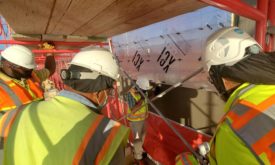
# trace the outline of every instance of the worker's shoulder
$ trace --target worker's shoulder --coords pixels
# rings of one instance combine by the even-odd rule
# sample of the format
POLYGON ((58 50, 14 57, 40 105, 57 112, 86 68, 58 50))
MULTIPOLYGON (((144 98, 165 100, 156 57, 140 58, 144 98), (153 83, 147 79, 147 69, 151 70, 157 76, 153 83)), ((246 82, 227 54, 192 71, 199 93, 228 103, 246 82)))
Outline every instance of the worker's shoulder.
POLYGON ((120 127, 124 129, 128 129, 128 127, 122 123, 119 122, 109 118, 103 115, 100 114, 96 114, 103 117, 103 120, 104 118, 107 122, 108 120, 107 128, 113 128, 120 127))
MULTIPOLYGON (((273 98, 275 97, 273 97, 275 94, 275 85, 263 84, 259 84, 261 85, 256 85, 252 88, 241 95, 240 99, 244 99, 253 103, 256 105, 265 100, 272 97, 273 98)), ((274 101, 274 99, 272 99, 270 100, 274 101)))
POLYGON ((31 112, 37 111, 37 113, 43 112, 45 109, 45 111, 49 111, 49 112, 59 108, 61 107, 59 106, 58 105, 54 99, 50 99, 52 100, 46 100, 48 101, 43 100, 39 100, 33 101, 27 104, 23 105, 20 106, 24 107, 21 109, 24 111, 33 111, 31 112))
POLYGON ((8 76, 4 73, 1 71, 0 72, 0 79, 2 79, 4 81, 8 81, 12 80, 12 78, 8 76))

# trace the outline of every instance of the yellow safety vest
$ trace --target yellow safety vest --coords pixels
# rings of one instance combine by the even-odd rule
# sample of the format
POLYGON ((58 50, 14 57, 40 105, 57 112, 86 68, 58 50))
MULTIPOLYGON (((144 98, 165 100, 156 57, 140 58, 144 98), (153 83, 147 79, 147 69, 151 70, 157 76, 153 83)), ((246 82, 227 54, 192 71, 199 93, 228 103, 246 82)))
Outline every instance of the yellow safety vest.
POLYGON ((146 119, 148 115, 148 106, 144 104, 146 104, 145 100, 140 100, 142 99, 140 94, 131 92, 129 93, 132 95, 136 102, 136 104, 133 109, 135 109, 135 107, 142 107, 139 110, 134 113, 130 113, 133 111, 129 108, 128 109, 128 114, 127 119, 131 121, 141 121, 146 119))
POLYGON ((186 152, 184 153, 179 154, 176 158, 176 165, 199 165, 198 161, 197 160, 193 155, 192 153, 186 152))
POLYGON ((5 114, 0 122, 0 134, 2 139, 4 139, 4 160, 3 164, 8 165, 34 165, 38 164, 53 165, 69 165, 88 164, 105 165, 110 164, 115 155, 117 150, 124 144, 125 144, 129 133, 129 129, 119 123, 97 114, 80 102, 63 96, 57 96, 48 101, 44 101, 34 102, 25 106, 23 109, 9 111, 5 114))
POLYGON ((236 164, 240 165, 255 164, 275 164, 275 120, 274 116, 275 110, 275 85, 256 85, 245 83, 238 88, 231 96, 226 104, 226 111, 228 111, 221 122, 214 137, 211 142, 211 147, 209 156, 211 164, 220 164, 227 165, 236 164))

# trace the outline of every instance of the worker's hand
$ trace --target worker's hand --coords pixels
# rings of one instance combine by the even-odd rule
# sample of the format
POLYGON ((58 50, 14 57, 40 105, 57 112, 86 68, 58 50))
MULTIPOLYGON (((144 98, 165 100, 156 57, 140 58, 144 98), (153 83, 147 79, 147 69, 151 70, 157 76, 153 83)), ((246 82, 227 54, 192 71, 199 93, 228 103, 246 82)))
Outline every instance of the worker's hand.
POLYGON ((45 50, 50 50, 55 49, 55 45, 51 42, 43 42, 45 43, 37 45, 42 49, 45 50))
MULTIPOLYGON (((41 44, 38 45, 40 49, 47 50, 51 50, 55 49, 55 47, 54 43, 50 42, 43 42, 45 43, 41 44)), ((53 53, 49 53, 51 52, 44 54, 48 57, 49 56, 53 56, 53 53)))

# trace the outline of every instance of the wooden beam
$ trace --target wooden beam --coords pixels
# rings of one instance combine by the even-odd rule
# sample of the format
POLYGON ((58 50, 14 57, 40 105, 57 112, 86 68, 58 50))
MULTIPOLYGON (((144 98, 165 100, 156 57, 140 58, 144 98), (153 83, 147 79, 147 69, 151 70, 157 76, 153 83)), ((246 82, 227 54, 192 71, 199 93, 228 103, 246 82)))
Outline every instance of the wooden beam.
MULTIPOLYGON (((95 17, 101 12, 106 9, 109 5, 116 1, 114 0, 70 0, 70 3, 61 0, 56 3, 56 8, 53 13, 53 19, 50 23, 49 29, 48 29, 47 33, 58 34, 65 34, 69 35, 73 33, 77 29, 83 26, 88 22, 95 17)), ((81 34, 83 35, 90 36, 86 33, 81 34)), ((102 20, 103 22, 106 20, 102 20)))
MULTIPOLYGON (((89 35, 100 34, 100 32, 106 31, 110 29, 117 28, 116 26, 137 18, 143 18, 144 15, 158 9, 170 4, 170 3, 174 3, 178 1, 176 0, 124 0, 118 0, 103 11, 100 13, 98 15, 85 25, 81 27, 76 31, 72 34, 78 35, 89 34, 89 35)), ((180 0, 183 2, 190 1, 188 0, 180 0)), ((158 16, 161 17, 162 15, 158 16)))
POLYGON ((128 21, 116 26, 116 28, 110 28, 106 30, 99 33, 99 34, 107 36, 112 36, 116 35, 132 30, 161 21, 167 19, 177 16, 184 13, 190 12, 192 11, 206 6, 207 5, 203 3, 196 0, 190 0, 186 1, 178 1, 174 3, 171 3, 148 13, 141 17, 134 19, 128 21))
MULTIPOLYGON (((21 34, 37 34, 42 35, 46 34, 57 35, 95 36, 103 36, 103 38, 115 35, 132 30, 182 14, 199 8, 205 5, 197 0, 103 0, 24 0, 0 0, 0 11, 15 32, 21 34)), ((57 40, 63 40, 62 38, 57 40)))
POLYGON ((0 2, 0 11, 3 16, 15 32, 19 32, 25 34, 40 34, 44 32, 47 26, 48 21, 49 21, 51 9, 53 6, 55 0, 35 0, 31 1, 25 0, 5 0, 0 2))
POLYGON ((83 36, 69 35, 65 35, 47 34, 18 34, 13 33, 11 36, 13 39, 21 41, 58 41, 75 42, 106 42, 107 40, 107 38, 103 36, 83 36))

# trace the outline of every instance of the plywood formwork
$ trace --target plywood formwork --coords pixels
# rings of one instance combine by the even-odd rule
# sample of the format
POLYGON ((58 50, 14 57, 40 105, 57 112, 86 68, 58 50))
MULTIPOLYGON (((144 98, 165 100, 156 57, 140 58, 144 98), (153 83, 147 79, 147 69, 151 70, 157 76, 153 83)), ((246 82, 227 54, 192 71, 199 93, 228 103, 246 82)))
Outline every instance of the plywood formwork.
POLYGON ((198 9, 206 5, 198 0, 117 0, 46 0, 16 0, 2 1, 0 0, 0 12, 4 17, 16 33, 23 34, 43 34, 66 35, 93 36, 101 36, 108 37, 112 36, 135 29, 179 15, 188 12, 198 9))

